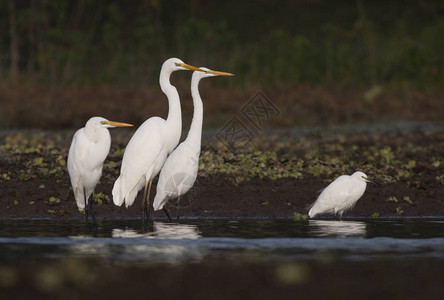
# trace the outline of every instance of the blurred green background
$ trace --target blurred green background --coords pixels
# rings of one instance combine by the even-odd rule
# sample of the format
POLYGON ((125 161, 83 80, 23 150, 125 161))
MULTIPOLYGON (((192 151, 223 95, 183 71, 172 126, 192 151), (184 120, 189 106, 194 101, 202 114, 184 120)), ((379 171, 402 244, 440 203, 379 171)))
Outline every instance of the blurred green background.
MULTIPOLYGON (((100 113, 131 120, 141 121, 156 113, 156 103, 149 113, 143 116, 134 111, 125 116, 115 108, 119 97, 129 100, 128 104, 142 110, 149 96, 162 97, 158 90, 158 75, 162 62, 169 57, 178 57, 191 64, 232 72, 236 74, 235 80, 210 80, 207 96, 221 89, 224 98, 238 103, 247 100, 256 90, 264 90, 283 111, 301 98, 315 101, 315 106, 322 106, 325 100, 342 105, 341 101, 368 101, 377 108, 374 99, 382 98, 381 104, 390 101, 402 101, 388 111, 403 119, 438 120, 443 117, 444 41, 444 1, 336 1, 318 0, 296 1, 282 0, 278 2, 269 0, 248 1, 112 0, 105 1, 83 0, 6 0, 0 2, 0 103, 4 109, 0 116, 0 127, 72 127, 83 123, 88 115, 100 113), (412 94, 409 101, 424 101, 424 105, 408 106, 402 100, 412 94), (92 105, 90 100, 107 98, 110 105, 92 105), (426 109, 423 115, 411 115, 403 109, 426 109), (72 98, 89 99, 84 104, 72 98), (293 92, 292 100, 282 100, 293 92), (331 94, 330 98, 318 95, 331 94), (239 91, 237 95, 228 91, 239 91), (29 116, 30 111, 38 115, 29 116)), ((286 114, 274 126, 316 125, 326 120, 330 123, 358 120, 375 121, 375 117, 333 117, 318 115, 321 110, 308 104, 297 107, 301 114, 297 121, 286 114)), ((225 104, 227 110, 208 123, 212 126, 219 126, 223 119, 235 113, 238 107, 225 104)), ((177 85, 188 88, 189 76, 178 76, 177 85)), ((385 115, 383 109, 369 110, 375 113, 385 115)), ((155 100, 161 106, 164 110, 166 101, 155 100)))

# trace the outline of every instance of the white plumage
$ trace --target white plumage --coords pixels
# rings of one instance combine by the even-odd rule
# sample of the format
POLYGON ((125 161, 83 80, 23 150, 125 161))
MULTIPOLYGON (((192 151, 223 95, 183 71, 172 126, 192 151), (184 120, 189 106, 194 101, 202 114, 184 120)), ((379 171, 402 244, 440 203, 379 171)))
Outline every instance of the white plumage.
POLYGON ((85 205, 88 205, 88 200, 93 192, 101 176, 104 161, 109 153, 111 142, 111 137, 108 128, 119 127, 128 127, 134 125, 110 121, 101 117, 93 117, 87 121, 85 127, 78 130, 74 136, 69 151, 67 165, 71 183, 77 205, 79 210, 85 209, 85 205))
POLYGON ((364 193, 368 182, 377 183, 369 178, 362 172, 357 171, 350 176, 348 175, 343 175, 334 180, 333 182, 324 189, 311 207, 308 214, 310 218, 312 218, 320 214, 339 214, 340 218, 342 218, 343 213, 354 207, 356 203, 364 193))
POLYGON ((229 73, 210 70, 204 67, 200 67, 201 70, 205 70, 205 73, 195 71, 192 76, 191 85, 191 91, 193 99, 194 110, 192 122, 187 138, 175 149, 167 159, 161 170, 157 186, 156 195, 153 204, 154 210, 158 210, 163 209, 168 200, 180 197, 189 191, 194 184, 197 176, 201 146, 201 139, 203 115, 203 105, 198 88, 199 83, 202 78, 216 76, 233 76, 233 74, 229 73))
POLYGON ((170 82, 170 76, 172 72, 180 70, 195 70, 199 71, 199 69, 186 64, 178 58, 171 58, 165 61, 161 69, 159 81, 162 91, 166 94, 169 104, 169 110, 167 119, 165 120, 159 117, 152 117, 147 120, 140 126, 131 139, 128 144, 123 157, 120 176, 115 182, 112 193, 115 205, 120 206, 125 203, 126 207, 131 206, 134 202, 139 191, 145 186, 145 191, 142 205, 146 208, 148 206, 149 190, 147 195, 146 190, 148 185, 159 172, 168 156, 178 144, 180 139, 182 122, 180 102, 178 93, 176 89, 170 82))

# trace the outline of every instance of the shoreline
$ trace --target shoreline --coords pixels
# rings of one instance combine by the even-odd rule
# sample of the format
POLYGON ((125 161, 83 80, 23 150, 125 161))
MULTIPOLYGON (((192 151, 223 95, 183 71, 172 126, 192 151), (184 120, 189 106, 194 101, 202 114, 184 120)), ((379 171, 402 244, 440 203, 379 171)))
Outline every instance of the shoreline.
MULTIPOLYGON (((308 214, 307 207, 315 201, 319 192, 338 176, 360 170, 381 183, 381 187, 368 184, 364 194, 353 209, 344 214, 344 218, 369 218, 373 215, 383 219, 395 218, 444 216, 444 126, 436 123, 430 127, 426 124, 402 130, 396 127, 386 131, 353 132, 314 130, 305 132, 299 128, 288 129, 289 134, 278 134, 279 130, 266 131, 252 141, 248 141, 240 148, 228 147, 213 137, 204 134, 197 181, 189 193, 182 197, 180 213, 182 219, 280 219, 291 219, 294 213, 308 214), (301 134, 295 134, 294 130, 301 130, 301 134)), ((66 158, 72 133, 66 131, 58 132, 35 131, 30 133, 14 132, 0 136, 0 219, 55 219, 59 220, 82 219, 74 200, 66 168, 66 158)), ((111 192, 114 181, 118 177, 124 148, 130 136, 130 132, 115 130, 112 134, 112 147, 103 169, 103 173, 95 192, 98 197, 94 207, 97 219, 137 219, 140 215, 141 191, 133 206, 128 209, 113 205, 111 192)), ((151 213, 153 218, 163 220, 164 212, 151 213)), ((170 204, 171 216, 175 218, 175 206, 170 204)), ((329 219, 328 214, 321 219, 329 219)))

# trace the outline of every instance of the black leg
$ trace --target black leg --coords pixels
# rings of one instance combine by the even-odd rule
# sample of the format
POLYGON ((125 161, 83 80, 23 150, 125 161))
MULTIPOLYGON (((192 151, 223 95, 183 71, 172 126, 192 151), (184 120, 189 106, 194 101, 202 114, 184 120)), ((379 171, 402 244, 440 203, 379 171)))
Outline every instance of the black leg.
POLYGON ((168 211, 164 206, 163 210, 168 218, 170 223, 172 223, 172 220, 168 211))
POLYGON ((148 189, 145 201, 145 208, 146 222, 148 226, 150 220, 149 209, 149 202, 150 192, 152 183, 152 179, 149 183, 148 189))
POLYGON ((178 222, 180 218, 179 212, 180 204, 180 196, 178 198, 177 205, 176 216, 178 222))
POLYGON ((88 205, 87 201, 85 188, 83 188, 84 194, 84 199, 85 205, 84 209, 85 215, 85 220, 87 226, 88 223, 88 205))
POLYGON ((92 193, 91 197, 90 195, 89 204, 89 210, 93 220, 93 224, 96 229, 97 227, 97 223, 95 217, 94 211, 93 208, 93 204, 94 200, 93 197, 94 193, 92 193))
POLYGON ((148 216, 147 203, 148 185, 148 181, 146 181, 144 190, 143 195, 141 208, 141 212, 142 230, 146 229, 148 216))

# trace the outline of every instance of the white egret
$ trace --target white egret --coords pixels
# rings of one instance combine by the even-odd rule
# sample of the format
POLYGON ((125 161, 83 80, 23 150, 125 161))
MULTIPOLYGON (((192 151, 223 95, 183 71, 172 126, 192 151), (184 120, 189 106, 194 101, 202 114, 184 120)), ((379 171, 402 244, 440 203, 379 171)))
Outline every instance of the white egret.
MULTIPOLYGON (((153 205, 154 211, 163 209, 168 200, 178 198, 187 193, 194 184, 197 176, 201 146, 201 139, 203 116, 203 105, 198 88, 199 83, 202 78, 216 76, 234 76, 234 74, 218 71, 214 71, 204 67, 199 68, 206 71, 204 73, 197 71, 193 72, 191 83, 191 92, 193 100, 194 110, 192 122, 187 138, 170 154, 162 168, 160 173, 153 205)), ((176 208, 179 209, 179 200, 176 208)))
POLYGON ((88 210, 91 214, 94 222, 96 224, 92 205, 94 199, 88 200, 93 193, 95 187, 101 177, 103 164, 109 152, 111 144, 111 137, 108 128, 121 127, 130 127, 134 125, 130 124, 111 121, 101 117, 92 117, 87 121, 86 125, 75 133, 69 150, 67 166, 76 202, 79 210, 85 210, 86 222, 88 221, 88 210))
POLYGON ((172 72, 180 70, 187 70, 204 71, 186 64, 181 60, 177 58, 170 58, 163 63, 160 74, 159 82, 162 90, 168 98, 169 108, 168 116, 166 120, 159 117, 152 117, 145 121, 138 129, 130 140, 126 148, 123 158, 121 168, 121 173, 114 185, 112 193, 115 205, 121 206, 124 202, 127 208, 133 204, 138 193, 145 186, 142 202, 142 222, 148 217, 149 196, 153 178, 159 173, 168 155, 172 152, 179 142, 181 134, 182 121, 179 95, 176 89, 170 82, 170 76, 172 72))
POLYGON ((333 213, 334 215, 339 214, 341 220, 344 212, 345 212, 352 208, 363 194, 368 182, 379 184, 366 176, 368 175, 358 171, 349 176, 350 175, 342 175, 336 179, 324 189, 311 207, 308 214, 310 218, 312 218, 320 214, 324 214, 333 213))

